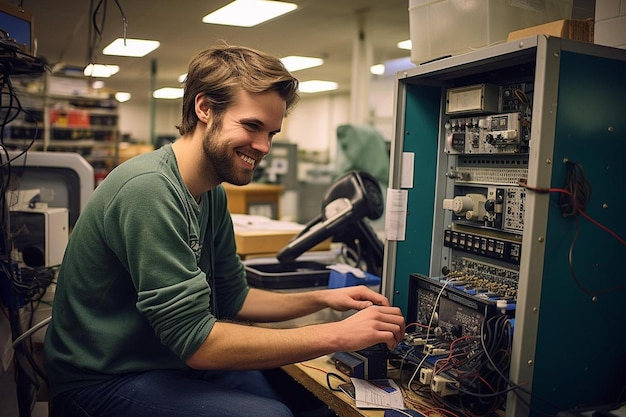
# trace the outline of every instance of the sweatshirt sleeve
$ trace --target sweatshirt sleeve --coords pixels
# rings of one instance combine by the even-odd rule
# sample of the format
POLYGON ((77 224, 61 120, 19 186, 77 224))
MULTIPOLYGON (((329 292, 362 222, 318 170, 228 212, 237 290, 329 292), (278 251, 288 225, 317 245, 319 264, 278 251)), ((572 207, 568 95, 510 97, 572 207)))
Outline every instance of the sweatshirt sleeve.
POLYGON ((249 290, 243 265, 237 253, 232 219, 228 210, 226 193, 221 185, 211 191, 211 216, 209 220, 211 230, 207 234, 208 240, 205 245, 213 245, 214 273, 214 280, 219 317, 222 318, 235 319, 242 307, 249 290))
POLYGON ((184 360, 198 349, 208 335, 216 320, 209 309, 211 295, 205 274, 198 266, 199 246, 197 230, 192 227, 197 218, 187 200, 187 196, 165 176, 156 171, 137 176, 122 185, 105 210, 104 219, 105 233, 109 246, 128 270, 137 293, 136 307, 146 318, 163 344, 169 347, 184 360))

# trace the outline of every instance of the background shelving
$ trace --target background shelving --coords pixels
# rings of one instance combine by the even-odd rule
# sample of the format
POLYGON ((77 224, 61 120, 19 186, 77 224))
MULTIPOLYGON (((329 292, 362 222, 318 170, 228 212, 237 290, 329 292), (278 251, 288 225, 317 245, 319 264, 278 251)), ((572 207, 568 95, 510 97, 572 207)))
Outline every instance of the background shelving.
POLYGON ((97 183, 101 180, 117 165, 119 158, 119 122, 117 101, 107 95, 95 93, 88 88, 88 80, 83 78, 51 76, 48 75, 37 79, 25 80, 15 85, 21 106, 25 111, 19 114, 17 118, 5 126, 3 142, 8 147, 38 151, 50 151, 77 152, 93 165, 97 183), (65 91, 72 94, 61 94, 65 91))

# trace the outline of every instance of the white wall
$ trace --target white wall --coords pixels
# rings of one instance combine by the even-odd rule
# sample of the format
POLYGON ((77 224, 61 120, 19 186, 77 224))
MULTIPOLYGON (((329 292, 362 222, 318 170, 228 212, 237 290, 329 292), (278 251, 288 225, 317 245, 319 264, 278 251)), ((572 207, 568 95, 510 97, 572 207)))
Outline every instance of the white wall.
POLYGON ((370 88, 370 124, 376 128, 386 140, 393 141, 394 112, 395 86, 396 74, 385 74, 374 78, 371 83, 370 88))
MULTIPOLYGON (((320 162, 300 163, 298 178, 304 178, 307 170, 317 166, 328 166, 333 164, 336 153, 336 139, 335 132, 337 126, 348 122, 349 114, 349 93, 329 94, 304 95, 292 113, 285 119, 282 131, 276 140, 287 140, 298 145, 299 151, 308 155, 311 160, 320 162)), ((120 128, 121 133, 129 135, 133 139, 139 142, 150 143, 150 131, 151 109, 147 106, 136 106, 132 101, 121 103, 119 108, 120 128)), ((161 100, 156 103, 155 116, 155 135, 179 136, 175 126, 180 122, 181 108, 181 100, 161 100)))
POLYGON ((283 131, 278 139, 285 139, 298 145, 299 154, 303 156, 298 166, 298 178, 303 181, 307 176, 307 172, 312 169, 327 167, 331 169, 334 165, 336 150, 336 127, 349 121, 349 94, 321 94, 319 95, 304 95, 294 110, 285 120, 283 131))
POLYGON ((133 139, 143 143, 149 143, 150 139, 150 108, 143 106, 138 106, 131 100, 124 103, 120 103, 119 108, 119 124, 121 135, 130 135, 133 139))
MULTIPOLYGON (((135 140, 142 143, 150 143, 151 121, 151 109, 149 105, 137 105, 131 100, 119 105, 119 119, 120 131, 123 135, 128 134, 135 140)), ((174 136, 178 137, 178 133, 175 127, 180 121, 181 109, 181 100, 158 100, 156 104, 155 115, 155 132, 156 136, 163 135, 174 136)))
MULTIPOLYGON (((319 162, 304 163, 300 164, 298 176, 302 180, 306 175, 306 171, 316 166, 334 167, 336 152, 336 127, 349 122, 350 114, 350 95, 346 93, 322 93, 320 94, 302 94, 301 99, 291 114, 285 119, 282 131, 275 140, 287 140, 298 145, 299 152, 306 154, 305 159, 319 162)), ((378 128, 387 140, 391 140, 393 118, 394 76, 380 76, 372 79, 370 97, 370 115, 371 123, 378 128)), ((119 105, 120 132, 139 142, 150 143, 150 129, 151 111, 150 106, 138 106, 131 101, 119 105)), ((181 100, 157 100, 155 112, 155 136, 164 135, 179 137, 175 126, 180 122, 181 108, 181 100)))
POLYGON ((598 44, 626 49, 626 0, 596 0, 595 19, 595 27, 594 42, 598 44))

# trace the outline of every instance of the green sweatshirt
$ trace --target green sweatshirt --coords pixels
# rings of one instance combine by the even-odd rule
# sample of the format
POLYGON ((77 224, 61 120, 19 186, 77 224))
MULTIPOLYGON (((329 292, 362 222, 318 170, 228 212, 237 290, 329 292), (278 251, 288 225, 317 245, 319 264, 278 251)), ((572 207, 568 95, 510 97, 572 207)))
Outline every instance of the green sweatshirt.
POLYGON ((171 145, 166 145, 158 150, 135 157, 114 169, 96 189, 73 229, 59 274, 53 309, 53 318, 47 330, 45 342, 45 367, 53 394, 103 381, 120 374, 158 369, 185 369, 185 359, 195 352, 207 337, 217 318, 234 318, 242 306, 248 290, 243 267, 236 253, 234 234, 224 189, 220 186, 203 195, 198 205, 183 183, 171 145), (215 309, 212 299, 217 300, 215 309))

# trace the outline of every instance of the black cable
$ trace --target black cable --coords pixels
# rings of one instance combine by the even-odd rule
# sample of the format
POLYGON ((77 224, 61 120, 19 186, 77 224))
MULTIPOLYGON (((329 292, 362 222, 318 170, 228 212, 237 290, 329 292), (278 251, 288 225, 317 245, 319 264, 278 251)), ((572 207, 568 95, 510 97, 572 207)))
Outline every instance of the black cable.
POLYGON ((13 285, 13 291, 23 297, 24 303, 39 302, 46 292, 51 283, 53 282, 56 268, 54 267, 32 268, 25 267, 20 269, 19 275, 14 274, 13 285))
MULTIPOLYGON (((498 315, 483 321, 483 335, 477 348, 481 348, 466 365, 471 365, 460 369, 460 373, 457 379, 459 396, 458 401, 461 408, 467 413, 474 416, 488 415, 501 408, 505 400, 505 394, 515 388, 506 389, 507 385, 489 363, 486 357, 492 357, 498 354, 504 358, 510 357, 510 346, 505 335, 505 330, 502 324, 509 320, 505 315, 498 315)), ((492 362, 499 362, 497 368, 502 370, 502 373, 508 372, 508 361, 501 358, 492 362)))
POLYGON ((626 285, 618 285, 600 290, 593 291, 583 285, 575 271, 573 259, 573 252, 580 233, 578 218, 582 216, 596 226, 608 233, 622 244, 626 245, 626 241, 618 235, 608 228, 599 223, 586 214, 585 210, 592 194, 592 187, 586 176, 584 169, 580 164, 568 160, 565 162, 567 171, 564 188, 541 188, 528 186, 525 180, 520 180, 519 185, 529 190, 541 193, 545 193, 556 192, 560 193, 559 198, 559 205, 564 217, 573 217, 575 222, 575 234, 568 251, 568 265, 570 270, 570 274, 575 284, 581 291, 595 299, 598 296, 613 292, 626 290, 626 285))
MULTIPOLYGON (((514 388, 512 391, 523 405, 530 410, 533 410, 538 413, 545 416, 553 416, 553 414, 548 414, 534 408, 530 404, 527 400, 520 395, 520 391, 531 397, 539 400, 556 410, 560 410, 562 408, 538 396, 527 389, 511 381, 496 365, 490 355, 489 355, 484 342, 484 324, 481 327, 481 343, 486 354, 486 358, 492 367, 508 385, 514 388)), ((513 334, 510 330, 510 321, 507 325, 509 333, 513 334)))
POLYGON ((571 242, 568 252, 568 264, 571 276, 576 286, 583 292, 591 297, 595 297, 617 291, 625 290, 626 286, 621 285, 594 291, 586 287, 578 277, 574 265, 574 249, 580 234, 579 216, 584 213, 592 194, 592 187, 586 176, 585 171, 582 165, 568 160, 566 163, 567 174, 564 189, 568 192, 560 194, 559 199, 559 205, 563 213, 563 217, 573 217, 575 224, 575 234, 571 242))
POLYGON ((100 0, 97 5, 93 13, 92 18, 92 23, 98 37, 99 38, 101 37, 104 30, 104 26, 106 19, 107 4, 107 0, 100 0), (102 14, 101 18, 100 25, 98 24, 97 17, 100 12, 101 7, 102 9, 102 14))
POLYGON ((329 390, 334 391, 340 392, 342 390, 341 389, 333 387, 330 381, 330 378, 333 377, 338 379, 344 382, 345 383, 347 383, 346 379, 345 379, 340 375, 336 373, 332 372, 327 372, 326 375, 326 380, 329 390))
POLYGON ((106 19, 106 0, 99 0, 94 9, 92 0, 90 3, 91 24, 89 28, 90 34, 88 40, 88 63, 95 63, 94 49, 96 50, 101 39, 104 26, 106 19), (100 23, 97 18, 101 8, 103 9, 100 23))
MULTIPOLYGON (((0 123, 0 203, 0 251, 0 279, 5 280, 3 287, 2 303, 6 305, 7 313, 11 329, 12 340, 17 340, 22 333, 22 328, 20 311, 28 303, 33 301, 38 302, 45 291, 42 287, 47 287, 52 280, 37 274, 31 278, 29 283, 22 280, 20 269, 14 261, 11 254, 12 245, 10 223, 10 207, 7 200, 7 193, 11 185, 13 159, 9 155, 8 147, 5 142, 5 130, 8 124, 14 121, 22 114, 27 114, 34 120, 31 114, 24 109, 15 91, 11 78, 13 72, 23 74, 23 69, 16 68, 11 60, 2 63, 2 75, 0 79, 0 110, 3 114, 0 123)), ((40 386, 40 380, 46 380, 46 376, 34 358, 30 348, 22 342, 14 345, 15 380, 19 417, 30 417, 34 395, 40 386)), ((37 134, 37 129, 31 142, 20 153, 18 157, 26 153, 33 144, 37 134)))
MULTIPOLYGON (((30 366, 41 379, 47 382, 47 377, 45 373, 41 368, 36 362, 32 354, 29 350, 22 346, 15 346, 15 352, 21 354, 21 356, 25 358, 30 366)), ((24 372, 27 376, 33 386, 35 386, 37 391, 40 387, 40 382, 36 378, 36 377, 28 372, 24 372)), ((25 364, 20 363, 19 366, 26 371, 29 369, 25 364)))
MULTIPOLYGON (((89 29, 88 60, 89 63, 95 63, 94 49, 97 49, 98 45, 101 40, 104 28, 106 22, 107 8, 108 7, 107 0, 99 0, 95 6, 93 0, 90 3, 90 10, 91 24, 89 29), (101 14, 99 21, 98 19, 98 15, 101 14)), ((127 35, 128 21, 119 0, 114 0, 122 18, 123 28, 123 36, 124 44, 126 44, 127 35)))
POLYGON ((564 187, 569 193, 560 194, 559 199, 559 205, 563 213, 564 217, 578 216, 580 210, 584 212, 592 195, 592 190, 591 185, 586 176, 584 169, 580 164, 570 161, 566 161, 566 183, 564 187))
POLYGON ((122 7, 119 1, 120 0, 114 0, 117 6, 122 17, 123 27, 123 34, 124 44, 126 44, 128 22, 122 7))

